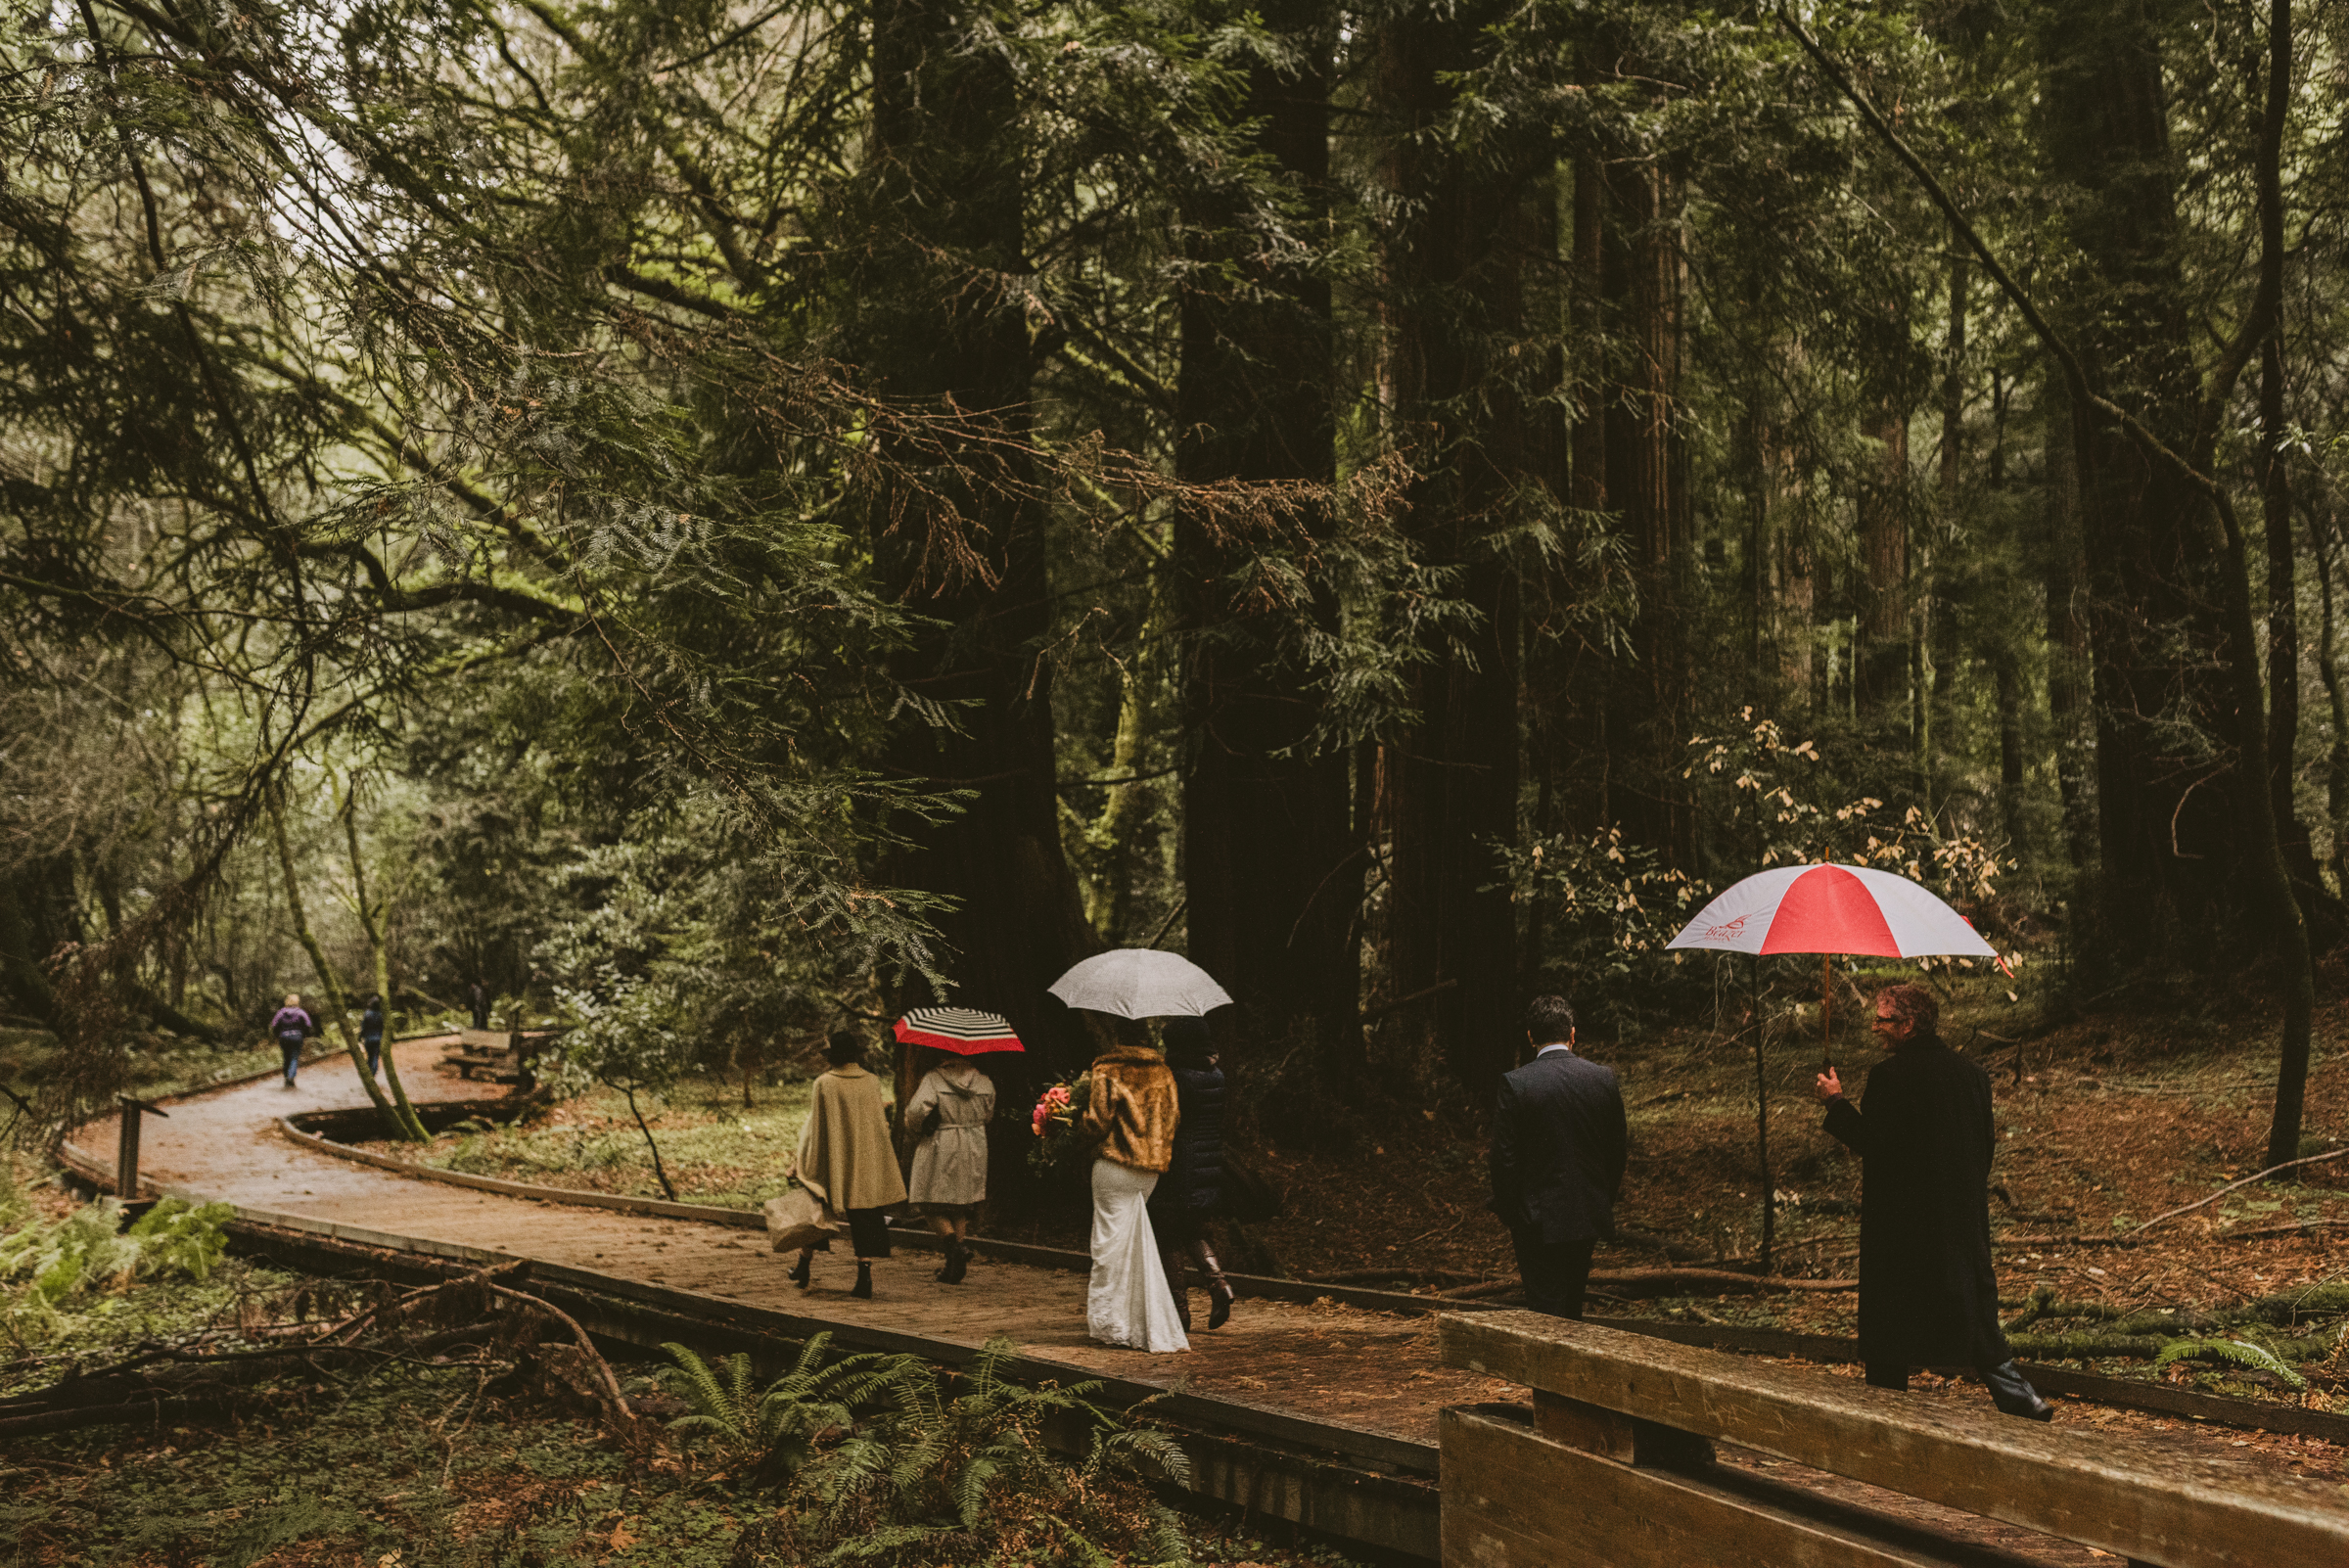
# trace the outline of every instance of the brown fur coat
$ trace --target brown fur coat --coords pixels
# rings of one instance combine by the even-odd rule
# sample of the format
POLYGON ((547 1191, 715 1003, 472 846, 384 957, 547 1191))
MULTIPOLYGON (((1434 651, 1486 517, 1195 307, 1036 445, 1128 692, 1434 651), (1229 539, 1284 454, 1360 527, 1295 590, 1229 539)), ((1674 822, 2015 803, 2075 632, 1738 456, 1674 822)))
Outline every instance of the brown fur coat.
POLYGON ((1081 1130, 1087 1136, 1102 1139, 1097 1156, 1129 1169, 1163 1174, 1172 1162, 1174 1137, 1178 1121, 1177 1089, 1173 1076, 1158 1050, 1122 1044, 1102 1054, 1091 1066, 1089 1096, 1081 1130))

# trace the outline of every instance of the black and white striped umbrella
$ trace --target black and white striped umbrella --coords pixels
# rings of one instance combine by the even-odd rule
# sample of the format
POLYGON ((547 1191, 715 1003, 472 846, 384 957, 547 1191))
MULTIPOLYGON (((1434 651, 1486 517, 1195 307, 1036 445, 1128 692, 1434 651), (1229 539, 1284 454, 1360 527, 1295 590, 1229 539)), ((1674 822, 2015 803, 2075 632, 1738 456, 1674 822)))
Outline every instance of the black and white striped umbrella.
POLYGON ((969 1008, 941 1006, 911 1009, 894 1025, 896 1038, 902 1042, 928 1046, 963 1055, 1024 1051, 1024 1047, 1008 1020, 999 1015, 969 1008))

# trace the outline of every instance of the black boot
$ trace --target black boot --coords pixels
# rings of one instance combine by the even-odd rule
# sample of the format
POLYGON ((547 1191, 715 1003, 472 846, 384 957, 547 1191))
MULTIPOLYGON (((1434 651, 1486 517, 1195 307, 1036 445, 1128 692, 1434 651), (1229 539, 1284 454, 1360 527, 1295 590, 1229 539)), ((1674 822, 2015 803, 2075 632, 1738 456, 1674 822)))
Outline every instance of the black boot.
POLYGON ((1190 1250, 1207 1280, 1211 1299, 1211 1311, 1207 1325, 1210 1330, 1221 1328, 1229 1318, 1235 1295, 1221 1269, 1216 1256, 1203 1237, 1192 1241, 1190 1250))
POLYGON ((871 1300, 874 1294, 871 1275, 871 1263, 859 1260, 857 1264, 857 1276, 856 1281, 850 1294, 856 1299, 871 1300))
POLYGON ((802 1289, 807 1289, 811 1282, 811 1272, 812 1253, 803 1252, 797 1264, 789 1272, 788 1277, 792 1283, 802 1289))
POLYGON ((1983 1370, 1981 1375, 1993 1398, 1996 1408, 2003 1413, 2042 1422, 2051 1422, 2054 1407, 2037 1393, 2022 1375, 2013 1360, 2009 1360, 1997 1367, 1983 1370))
POLYGON ((1192 1329, 1183 1248, 1175 1244, 1165 1244, 1160 1249, 1163 1269, 1179 1324, 1186 1336, 1192 1329))
POLYGON ((957 1243, 949 1243, 944 1265, 936 1275, 943 1283, 957 1284, 963 1283, 972 1255, 969 1249, 957 1243))

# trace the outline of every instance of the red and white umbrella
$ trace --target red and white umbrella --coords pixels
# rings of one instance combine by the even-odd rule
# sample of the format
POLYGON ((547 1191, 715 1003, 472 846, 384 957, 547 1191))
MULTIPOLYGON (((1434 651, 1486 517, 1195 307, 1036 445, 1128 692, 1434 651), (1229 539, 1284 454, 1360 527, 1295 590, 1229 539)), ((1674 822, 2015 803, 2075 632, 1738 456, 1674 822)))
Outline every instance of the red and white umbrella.
POLYGON ((969 1008, 942 1006, 911 1009, 893 1026, 896 1037, 900 1042, 928 1046, 957 1054, 968 1055, 1025 1051, 1010 1022, 1000 1015, 969 1008))
POLYGON ((1669 945, 1669 948, 1715 948, 1762 955, 1819 952, 1909 958, 1950 955, 1999 958, 1997 953, 1963 917, 1924 887, 1897 874, 1865 867, 1828 864, 1775 868, 1745 878, 1713 899, 1669 945))
POLYGON ((1824 864, 1778 867, 1745 878, 1711 900, 1667 946, 1679 949, 1712 948, 1761 955, 1819 952, 1822 956, 1822 1050, 1824 1054, 1830 1002, 1829 955, 1854 954, 1888 957, 1965 956, 2004 961, 1965 918, 1925 888, 1897 874, 1866 867, 1824 864))

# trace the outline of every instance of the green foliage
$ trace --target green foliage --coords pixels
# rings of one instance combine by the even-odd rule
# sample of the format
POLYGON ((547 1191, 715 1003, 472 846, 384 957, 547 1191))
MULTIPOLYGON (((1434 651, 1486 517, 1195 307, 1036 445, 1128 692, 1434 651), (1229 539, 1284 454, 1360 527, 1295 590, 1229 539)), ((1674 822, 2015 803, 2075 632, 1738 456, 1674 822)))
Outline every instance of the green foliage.
POLYGON ((227 1245, 224 1224, 234 1212, 227 1204, 193 1205, 179 1198, 165 1198, 125 1231, 119 1229, 120 1208, 111 1199, 90 1203, 53 1222, 26 1223, 0 1239, 0 1280, 16 1285, 8 1316, 46 1319, 70 1296, 97 1288, 125 1285, 136 1276, 206 1278, 227 1245))
POLYGON ((2222 1338, 2205 1338, 2176 1341, 2166 1345, 2153 1360, 2154 1370, 2182 1361, 2204 1361, 2270 1373, 2296 1390, 2307 1388, 2307 1380, 2295 1369, 2280 1360, 2269 1349, 2246 1340, 2222 1338))
POLYGON ((1543 919, 1544 956, 1574 977, 1578 992, 1589 987, 1593 998, 1625 980, 1651 975, 1654 959, 1665 958, 1664 947, 1712 892, 1654 849, 1627 842, 1620 828, 1609 827, 1587 839, 1561 834, 1536 839, 1522 852, 1503 851, 1516 898, 1539 911, 1543 919))
POLYGON ((853 1404, 869 1395, 883 1358, 877 1355, 855 1356, 825 1365, 832 1336, 821 1332, 806 1342, 791 1370, 762 1389, 757 1389, 749 1356, 738 1353, 712 1366, 690 1348, 673 1342, 663 1345, 677 1368, 671 1379, 693 1406, 693 1412, 670 1422, 672 1431, 708 1436, 724 1466, 765 1483, 791 1481, 809 1460, 821 1436, 853 1426, 853 1404))
POLYGON ((804 1471, 793 1495, 802 1509, 796 1535, 813 1563, 958 1564, 1030 1560, 1037 1553, 1089 1564, 1119 1558, 1179 1563, 1187 1558, 1179 1522, 1149 1492, 1151 1482, 1187 1478, 1188 1459, 1169 1436, 1092 1405, 1098 1382, 1026 1389, 1005 1377, 1017 1347, 996 1337, 957 1373, 912 1357, 891 1358, 870 1373, 869 1394, 882 1408, 804 1471), (1046 1424, 1083 1432, 1084 1456, 1072 1466, 1046 1448, 1046 1424))

